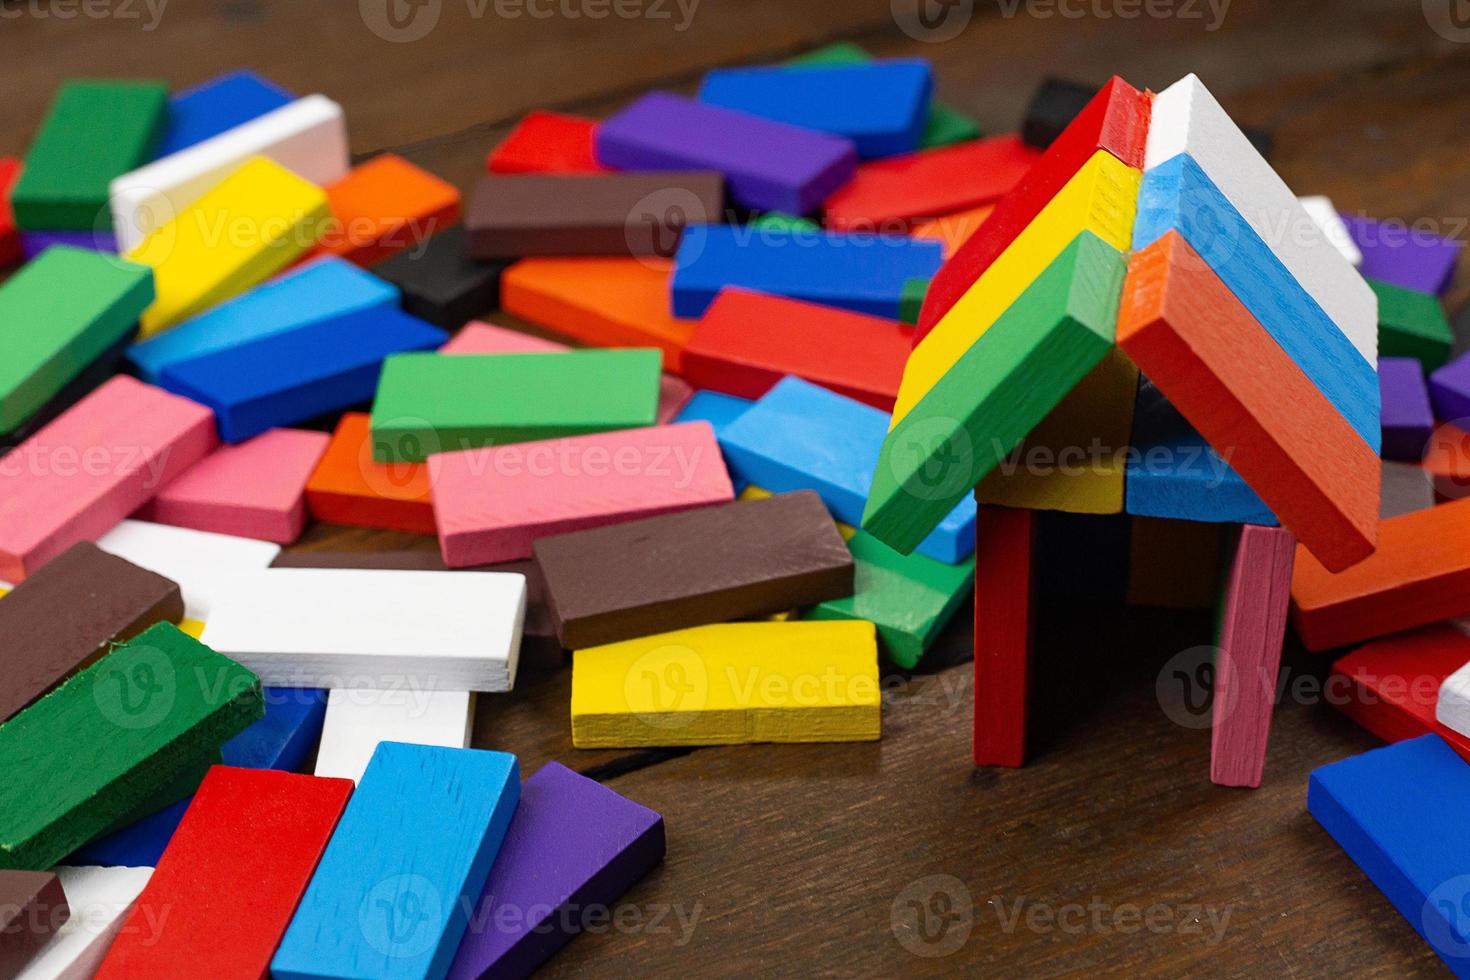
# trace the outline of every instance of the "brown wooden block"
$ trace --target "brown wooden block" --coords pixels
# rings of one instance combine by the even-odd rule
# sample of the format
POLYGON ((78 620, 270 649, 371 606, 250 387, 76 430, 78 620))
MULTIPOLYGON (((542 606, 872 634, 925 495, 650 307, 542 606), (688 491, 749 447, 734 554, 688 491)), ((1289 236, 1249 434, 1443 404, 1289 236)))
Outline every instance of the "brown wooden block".
POLYGON ((53 872, 21 871, 0 871, 0 978, 8 980, 19 975, 24 967, 71 916, 70 910, 59 878, 53 872))
POLYGON ((821 499, 809 490, 541 538, 533 549, 546 586, 548 604, 562 644, 574 650, 690 627, 762 616, 853 594, 854 567, 850 552, 821 499))

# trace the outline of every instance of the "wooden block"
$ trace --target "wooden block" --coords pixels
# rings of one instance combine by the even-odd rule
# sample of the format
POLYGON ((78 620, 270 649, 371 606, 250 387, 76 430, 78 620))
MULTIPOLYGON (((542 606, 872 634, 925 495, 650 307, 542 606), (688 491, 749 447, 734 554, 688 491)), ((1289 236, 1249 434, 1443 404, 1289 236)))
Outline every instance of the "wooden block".
POLYGON ((1383 460, 1381 470, 1380 519, 1385 520, 1399 515, 1429 508, 1435 505, 1434 483, 1431 474, 1420 466, 1383 460))
POLYGON ((1463 354, 1452 361, 1433 371, 1428 378, 1429 394, 1435 415, 1460 428, 1470 426, 1470 355, 1463 354))
POLYGON ((428 462, 441 554, 453 569, 531 557, 533 541, 541 537, 732 500, 733 490, 711 427, 695 422, 434 455, 428 462))
POLYGON ((228 588, 230 575, 267 568, 281 550, 279 545, 262 541, 135 520, 124 520, 97 539, 97 546, 102 550, 178 583, 182 591, 184 616, 198 620, 207 619, 214 604, 228 588))
POLYGON ((1406 289, 1369 277, 1367 281, 1378 300, 1378 336, 1380 357, 1418 358, 1426 371, 1432 371, 1442 366, 1449 358, 1455 339, 1441 303, 1436 295, 1406 289))
POLYGON ((113 228, 121 251, 129 251, 142 244, 147 237, 187 211, 233 172, 255 157, 264 157, 312 184, 325 186, 347 174, 349 166, 348 144, 342 107, 321 95, 312 95, 297 100, 173 154, 132 170, 112 181, 109 197, 113 228))
POLYGON ((126 363, 126 355, 136 336, 136 325, 118 341, 106 349, 51 398, 38 408, 21 424, 7 434, 0 436, 0 456, 29 439, 102 385, 124 370, 126 363))
POLYGON ((78 910, 39 950, 26 968, 17 975, 17 980, 80 980, 92 977, 121 929, 125 917, 152 874, 153 868, 95 867, 61 867, 54 870, 67 897, 68 905, 78 910))
POLYGON ((533 547, 562 645, 575 650, 688 627, 754 618, 853 594, 853 560, 818 495, 807 491, 677 513, 539 539, 533 547))
POLYGON ((594 148, 596 120, 578 116, 537 109, 527 113, 489 154, 486 161, 487 170, 492 173, 602 173, 608 170, 596 161, 594 148))
POLYGON ((865 741, 879 739, 881 718, 874 625, 866 622, 766 622, 721 624, 671 632, 574 652, 571 711, 573 744, 581 749, 789 742, 865 741))
POLYGON ((248 70, 240 70, 222 75, 173 95, 168 101, 165 128, 155 154, 159 159, 181 151, 289 104, 296 97, 270 81, 248 70))
POLYGON ((315 769, 316 776, 360 781, 379 743, 386 742, 465 748, 469 746, 475 714, 475 694, 462 691, 364 690, 338 689, 330 692, 315 769))
POLYGON ((1470 672, 1462 665, 1444 680, 1439 690, 1435 717, 1438 722, 1462 737, 1470 736, 1470 672))
POLYGON ((8 778, 0 789, 0 867, 37 869, 51 866, 181 775, 201 756, 210 753, 264 714, 259 682, 253 674, 166 624, 156 625, 120 646, 0 727, 0 746, 6 754, 8 778), (87 766, 76 766, 78 746, 87 746, 87 766), (193 683, 196 677, 208 679, 208 684, 193 683))
POLYGON ((932 277, 942 264, 942 248, 938 243, 896 236, 829 232, 813 233, 766 228, 755 231, 740 226, 710 225, 687 228, 679 246, 670 287, 675 316, 701 317, 723 287, 736 286, 897 320, 906 280, 932 277))
POLYGON ((1377 526, 1379 466, 1374 448, 1357 436, 1312 380, 1181 236, 1172 232, 1131 258, 1118 329, 1118 344, 1241 475, 1291 531, 1332 570, 1341 570, 1372 554, 1377 526))
POLYGON ((1095 87, 1055 77, 1045 77, 1039 85, 1026 109, 1020 134, 1027 145, 1043 150, 1055 142, 1072 122, 1087 106, 1098 91, 1095 87))
POLYGON ((17 225, 24 229, 62 229, 89 230, 95 227, 107 228, 108 182, 151 159, 166 124, 167 88, 162 82, 150 81, 79 80, 62 83, 26 155, 24 169, 10 196, 17 225))
POLYGON ((466 243, 470 256, 478 260, 515 258, 525 256, 628 256, 673 256, 686 225, 720 222, 724 215, 722 175, 712 171, 633 174, 566 175, 518 174, 485 176, 477 182, 465 217, 466 243))
POLYGON ((217 766, 209 772, 96 976, 102 980, 143 976, 162 978, 265 976, 271 960, 352 793, 351 782, 281 772, 217 766), (217 941, 223 930, 231 935, 228 944, 217 941))
POLYGON ((761 397, 785 375, 794 375, 885 411, 891 409, 910 345, 911 331, 893 321, 738 288, 721 289, 690 338, 684 354, 683 374, 696 387, 753 399, 761 397))
POLYGON ((29 262, 52 247, 63 246, 116 255, 118 251, 115 238, 110 232, 101 230, 85 231, 53 230, 28 230, 20 233, 22 258, 29 262))
POLYGON ((313 519, 322 522, 432 535, 436 531, 427 466, 423 463, 403 462, 380 463, 373 459, 370 417, 367 413, 349 412, 343 414, 319 462, 307 481, 305 494, 313 519))
POLYGON ((73 916, 59 876, 48 871, 30 871, 0 870, 0 976, 11 978, 18 976, 41 950, 73 916))
POLYGON ((1454 237, 1442 237, 1416 223, 1411 224, 1401 221, 1382 221, 1362 215, 1343 214, 1343 219, 1353 240, 1364 258, 1360 270, 1363 276, 1422 293, 1442 294, 1449 285, 1464 243, 1454 237))
POLYGON ((137 319, 153 300, 152 274, 147 267, 87 250, 59 247, 49 250, 0 285, 0 342, 6 347, 6 357, 0 365, 0 433, 12 433, 59 393, 94 361, 131 334, 137 319))
MULTIPOLYGON (((913 237, 939 241, 943 244, 945 259, 953 257, 969 238, 974 235, 995 210, 995 205, 985 205, 959 211, 915 224, 910 232, 913 237)), ((917 324, 921 318, 917 316, 911 321, 917 324)), ((926 298, 928 284, 926 283, 925 294, 926 298)))
POLYGON ((988 507, 983 509, 978 522, 975 560, 974 763, 978 766, 1020 767, 1024 763, 1032 640, 1034 632, 1036 571, 1035 552, 1037 512, 988 507))
POLYGON ((163 386, 209 406, 214 411, 221 439, 236 444, 276 427, 292 425, 367 402, 374 396, 385 358, 396 353, 432 350, 443 344, 448 335, 425 322, 386 305, 314 322, 165 367, 160 378, 163 386))
POLYGON ((1345 221, 1328 197, 1319 195, 1299 197, 1299 202, 1312 221, 1327 239, 1354 268, 1362 265, 1363 256, 1353 239, 1345 221))
POLYGON ((969 209, 993 205, 1010 191, 1036 162, 1039 154, 1012 135, 1004 135, 868 162, 859 166, 853 179, 833 193, 823 205, 824 223, 830 228, 849 231, 907 232, 917 224, 969 209))
POLYGON ((466 930, 470 910, 480 896, 520 797, 519 771, 515 757, 507 753, 386 743, 379 747, 347 807, 271 964, 271 976, 288 980, 329 977, 390 980, 444 976, 466 930))
POLYGON ((1126 601, 1128 605, 1183 609, 1214 609, 1219 599, 1219 570, 1227 529, 1218 524, 1134 516, 1130 520, 1128 575, 1126 601))
POLYGON ((526 976, 592 923, 593 909, 613 909, 621 896, 662 860, 666 849, 663 817, 552 760, 522 784, 520 801, 474 913, 474 922, 508 922, 507 928, 477 929, 468 932, 447 974, 451 980, 474 980, 481 977, 526 976))
POLYGON ((456 223, 460 219, 461 197, 457 187, 395 154, 385 153, 363 163, 325 188, 332 220, 313 250, 313 254, 334 254, 361 266, 371 266, 398 252, 416 248, 443 229, 456 223))
POLYGON ((1377 551, 1360 563, 1334 575, 1306 550, 1299 549, 1293 583, 1293 625, 1307 650, 1321 650, 1353 643, 1470 612, 1470 501, 1456 501, 1424 511, 1405 514, 1380 523, 1377 551))
POLYGON ((273 429, 236 446, 221 447, 172 481, 137 514, 141 519, 203 531, 256 538, 288 545, 301 536, 306 522, 305 485, 330 440, 325 433, 288 429, 273 429))
POLYGON ((849 140, 704 103, 666 92, 653 91, 601 123, 596 130, 595 156, 603 165, 622 170, 717 170, 724 174, 731 200, 746 207, 777 210, 800 215, 813 211, 828 194, 852 176, 857 158, 855 147, 849 140))
POLYGON ((373 455, 376 460, 418 462, 435 453, 652 425, 656 421, 661 355, 656 349, 570 351, 561 353, 472 355, 404 354, 385 360, 372 412, 373 455))
POLYGON ((1339 658, 1332 666, 1329 682, 1333 705, 1368 731, 1391 744, 1435 732, 1462 756, 1470 760, 1470 739, 1436 719, 1438 697, 1446 678, 1460 670, 1470 659, 1470 640, 1454 622, 1427 626, 1371 642, 1339 658))
POLYGON ((21 236, 16 224, 11 203, 11 196, 22 169, 22 163, 18 158, 9 156, 0 156, 0 269, 22 262, 23 258, 21 236))
POLYGON ((374 267, 374 274, 395 285, 401 292, 404 311, 447 329, 456 329, 472 318, 485 313, 499 305, 501 275, 505 268, 504 263, 482 263, 469 258, 465 249, 465 229, 456 225, 436 234, 425 243, 391 256, 374 267))
MULTIPOLYGON (((701 390, 695 392, 687 403, 671 421, 677 422, 708 421, 718 439, 726 427, 752 404, 752 400, 732 396, 717 392, 701 390)), ((731 474, 733 490, 737 496, 746 488, 748 482, 731 474)))
POLYGON ((508 313, 594 347, 657 347, 663 352, 666 369, 680 373, 683 349, 695 325, 693 321, 677 318, 671 313, 669 295, 672 267, 662 259, 594 258, 544 258, 521 260, 508 268, 501 279, 501 306, 508 313))
POLYGON ((159 489, 215 448, 216 440, 210 412, 202 406, 123 376, 111 379, 6 455, 0 469, 0 577, 17 582, 77 541, 95 539, 150 499, 159 489))
POLYGON ((506 691, 513 687, 524 616, 526 589, 523 575, 501 573, 274 568, 235 576, 230 590, 212 609, 201 641, 256 671, 265 683, 275 686, 469 691, 506 691))
POLYGON ((0 657, 8 666, 0 686, 0 724, 9 719, 77 671, 85 667, 107 651, 111 643, 126 640, 158 622, 179 622, 185 610, 177 583, 104 552, 91 544, 79 541, 21 584, 0 608, 0 657))
MULTIPOLYGON (((1421 465, 1426 472, 1430 474, 1437 498, 1456 499, 1470 495, 1470 434, 1458 425, 1446 421, 1435 429, 1426 447, 1421 465)), ((1470 420, 1464 420, 1466 425, 1470 425, 1470 420)))
POLYGON ((927 291, 929 280, 925 279, 911 279, 905 281, 901 296, 899 318, 903 324, 911 326, 916 323, 922 307, 924 295, 927 291))
POLYGON ((1417 462, 1422 458, 1435 426, 1424 369, 1419 361, 1413 358, 1381 357, 1378 366, 1382 409, 1381 414, 1382 447, 1381 454, 1384 458, 1417 462))

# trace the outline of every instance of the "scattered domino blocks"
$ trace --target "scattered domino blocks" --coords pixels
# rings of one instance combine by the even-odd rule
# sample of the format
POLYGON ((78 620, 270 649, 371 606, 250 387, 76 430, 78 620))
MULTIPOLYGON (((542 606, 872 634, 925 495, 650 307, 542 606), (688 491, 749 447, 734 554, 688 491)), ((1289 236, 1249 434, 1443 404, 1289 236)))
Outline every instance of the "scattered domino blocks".
POLYGON ((54 871, 67 897, 68 904, 86 913, 71 918, 57 930, 17 976, 17 980, 67 980, 93 976, 122 927, 125 916, 153 873, 151 867, 91 867, 59 867, 54 871))
POLYGON ((1452 622, 1409 631, 1365 644, 1333 663, 1330 679, 1334 684, 1334 705, 1354 721, 1386 742, 1398 742, 1434 732, 1461 755, 1470 761, 1470 739, 1437 720, 1437 705, 1444 681, 1470 661, 1470 639, 1452 622))
POLYGON ((1378 368, 1382 404, 1381 415, 1382 445, 1381 454, 1384 458, 1417 462, 1422 458, 1435 426, 1425 374, 1421 363, 1413 358, 1380 357, 1378 368))
POLYGON ((1365 277, 1417 292, 1435 294, 1443 293, 1448 286, 1464 243, 1458 239, 1442 237, 1424 228, 1398 221, 1382 221, 1361 215, 1342 214, 1354 244, 1362 255, 1361 273, 1365 277))
POLYGON ((168 102, 165 129, 155 152, 159 159, 186 149, 282 107, 294 100, 293 95, 253 72, 243 70, 225 74, 173 95, 168 102))
POLYGON ((1368 277, 1367 282, 1378 298, 1378 332, 1381 356, 1417 358, 1427 372, 1440 367, 1448 360, 1455 338, 1438 297, 1430 293, 1418 292, 1368 277))
POLYGON ((336 254, 360 266, 371 266, 400 251, 414 249, 442 229, 456 223, 460 216, 460 193, 456 187, 394 154, 385 153, 360 165, 325 188, 332 220, 314 249, 316 253, 336 254))
POLYGON ((278 545, 264 541, 128 519, 122 521, 97 539, 98 548, 180 584, 184 606, 184 616, 193 620, 206 620, 214 604, 228 588, 230 575, 267 568, 282 549, 278 545))
POLYGON ((306 482, 305 497, 315 521, 424 534, 436 533, 427 464, 414 462, 379 462, 374 459, 370 414, 358 412, 343 413, 318 463, 306 482))
POLYGON ((474 317, 488 312, 500 303, 500 280, 505 264, 478 262, 466 255, 464 227, 457 225, 439 232, 425 242, 391 256, 374 266, 373 273, 401 291, 403 310, 447 330, 457 329, 474 317))
POLYGON ((486 168, 491 173, 552 173, 567 174, 608 172, 595 158, 595 137, 596 121, 588 118, 543 110, 533 110, 520 120, 487 157, 486 168))

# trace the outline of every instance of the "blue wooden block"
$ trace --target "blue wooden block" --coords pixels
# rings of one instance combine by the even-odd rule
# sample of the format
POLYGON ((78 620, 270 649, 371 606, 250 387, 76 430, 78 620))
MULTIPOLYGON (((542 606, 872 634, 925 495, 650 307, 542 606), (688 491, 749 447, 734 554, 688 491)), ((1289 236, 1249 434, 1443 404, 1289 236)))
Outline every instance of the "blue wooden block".
POLYGON ((886 235, 821 232, 790 228, 725 225, 703 225, 686 227, 677 252, 671 286, 675 317, 699 318, 723 286, 736 286, 841 308, 895 320, 899 319, 905 281, 932 278, 943 262, 942 243, 886 235))
POLYGON ((1470 813, 1470 768, 1437 734, 1428 734, 1318 768, 1310 777, 1307 803, 1309 811, 1457 976, 1470 979, 1470 834, 1466 833, 1466 815, 1470 813))
POLYGON ((132 346, 128 355, 143 380, 156 384, 165 367, 314 322, 369 308, 396 305, 400 299, 397 287, 337 256, 324 256, 301 266, 154 337, 132 346))
MULTIPOLYGON (((858 526, 889 423, 889 414, 795 377, 786 377, 719 434, 720 445, 733 475, 775 493, 807 489, 817 492, 837 520, 858 526)), ((967 495, 916 548, 917 552, 943 562, 957 563, 974 551, 976 503, 967 495)))
POLYGON ((1382 440, 1379 423, 1380 393, 1375 370, 1223 195, 1188 153, 1180 154, 1144 173, 1133 235, 1134 250, 1145 248, 1172 229, 1177 230, 1376 453, 1382 440))
MULTIPOLYGON (((717 437, 737 418, 753 404, 752 400, 718 392, 699 390, 694 394, 675 417, 674 422, 701 421, 709 422, 717 437)), ((749 484, 731 473, 735 495, 740 494, 749 484)))
POLYGON ((271 82, 249 71, 243 70, 223 75, 173 95, 168 104, 166 129, 156 154, 162 157, 187 148, 281 107, 294 100, 295 96, 271 82))
POLYGON ((926 61, 906 59, 843 65, 766 66, 713 70, 706 75, 697 96, 704 102, 852 139, 861 158, 869 159, 917 151, 925 128, 932 88, 931 71, 926 61))
POLYGON ((508 753, 384 742, 378 746, 328 845, 271 965, 271 976, 280 980, 314 980, 325 977, 394 980, 444 977, 468 925, 468 910, 478 901, 519 799, 520 787, 517 759, 508 753))
POLYGON ((372 401, 384 358, 395 353, 436 349, 448 340, 447 333, 393 307, 380 306, 306 324, 244 344, 171 365, 163 370, 159 383, 166 389, 199 402, 214 410, 221 440, 235 444, 272 428, 294 424, 372 401))

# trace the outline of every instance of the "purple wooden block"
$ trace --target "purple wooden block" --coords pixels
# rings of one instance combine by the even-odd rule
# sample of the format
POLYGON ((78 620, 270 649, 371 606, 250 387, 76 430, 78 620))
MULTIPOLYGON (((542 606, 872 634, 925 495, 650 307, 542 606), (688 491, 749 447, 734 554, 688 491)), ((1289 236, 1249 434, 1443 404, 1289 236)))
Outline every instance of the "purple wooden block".
POLYGON ((651 92, 599 125, 596 131, 596 156, 605 165, 624 170, 717 170, 725 175, 731 198, 744 206, 801 215, 814 211, 830 193, 852 176, 858 156, 850 140, 663 92, 651 92))
POLYGON ((1428 379, 1429 392, 1435 416, 1444 421, 1452 423, 1461 428, 1470 428, 1470 351, 1431 372, 1428 379))
POLYGON ((1435 294, 1442 293, 1448 285, 1463 243, 1457 240, 1438 236, 1403 222, 1385 221, 1343 213, 1343 217, 1352 238, 1362 254, 1361 274, 1412 290, 1435 294))
POLYGON ((525 977, 578 933, 589 910, 605 924, 613 903, 663 858, 666 849, 662 816, 555 762, 548 762, 523 784, 518 807, 449 973, 449 979, 525 977))
POLYGON ((30 261, 46 249, 54 245, 65 245, 102 252, 117 252, 117 245, 115 237, 111 231, 80 231, 53 230, 49 231, 26 231, 21 233, 21 242, 23 255, 26 261, 30 261))
POLYGON ((1379 359, 1379 377, 1381 397, 1382 458, 1419 461, 1434 427, 1434 419, 1422 366, 1417 358, 1388 357, 1379 359))

